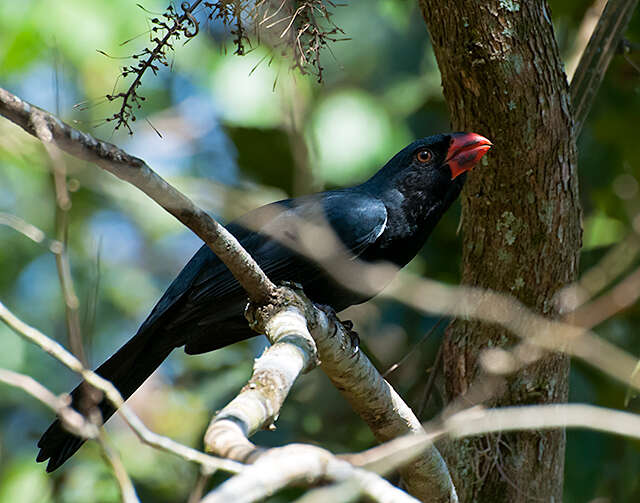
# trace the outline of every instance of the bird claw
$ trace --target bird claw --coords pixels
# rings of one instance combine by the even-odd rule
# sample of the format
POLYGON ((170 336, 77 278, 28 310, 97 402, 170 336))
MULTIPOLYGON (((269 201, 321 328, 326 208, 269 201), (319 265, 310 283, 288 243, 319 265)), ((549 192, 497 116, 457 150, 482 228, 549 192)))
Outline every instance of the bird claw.
POLYGON ((351 358, 355 357, 359 351, 360 338, 357 332, 353 329, 354 325, 351 320, 345 320, 340 322, 346 332, 346 334, 349 338, 352 347, 352 351, 351 358))
POLYGON ((333 331, 330 337, 336 337, 338 324, 340 324, 348 337, 349 337, 350 343, 353 349, 351 356, 351 358, 355 357, 359 351, 360 338, 357 332, 353 329, 354 325, 353 321, 349 320, 341 321, 333 309, 327 305, 319 305, 318 307, 326 314, 333 326, 333 331))
POLYGON ((318 305, 319 309, 324 312, 333 328, 332 335, 329 337, 334 338, 337 333, 337 326, 340 321, 335 311, 331 306, 327 305, 318 305))

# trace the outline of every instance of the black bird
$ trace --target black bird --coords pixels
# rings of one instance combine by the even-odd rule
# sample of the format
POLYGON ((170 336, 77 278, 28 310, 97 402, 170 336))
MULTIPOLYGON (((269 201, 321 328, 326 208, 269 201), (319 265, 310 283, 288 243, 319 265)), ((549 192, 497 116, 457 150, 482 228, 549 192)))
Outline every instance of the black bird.
MULTIPOLYGON (((368 181, 356 186, 277 202, 255 209, 227 227, 254 258, 273 282, 291 281, 301 284, 308 297, 315 302, 330 305, 337 311, 372 298, 371 292, 354 291, 338 281, 315 261, 296 251, 302 239, 311 248, 325 244, 313 242, 314 233, 302 233, 299 221, 326 222, 352 259, 356 257, 366 262, 388 261, 402 268, 417 254, 441 217, 460 193, 467 173, 492 146, 487 139, 474 133, 453 133, 432 136, 413 142, 398 153, 368 181)), ((125 399, 133 394, 175 348, 184 346, 187 354, 198 354, 218 349, 256 335, 248 326, 243 314, 246 303, 246 294, 225 266, 205 244, 191 259, 172 283, 134 336, 95 371, 115 385, 125 399)), ((48 460, 47 472, 55 470, 79 449, 85 440, 65 431, 57 419, 39 439, 37 462, 48 460)), ((74 408, 82 410, 86 387, 78 386, 71 394, 74 408)), ((115 412, 111 405, 104 398, 98 405, 104 422, 115 412)), ((336 252, 323 257, 328 264, 338 259, 336 252)))

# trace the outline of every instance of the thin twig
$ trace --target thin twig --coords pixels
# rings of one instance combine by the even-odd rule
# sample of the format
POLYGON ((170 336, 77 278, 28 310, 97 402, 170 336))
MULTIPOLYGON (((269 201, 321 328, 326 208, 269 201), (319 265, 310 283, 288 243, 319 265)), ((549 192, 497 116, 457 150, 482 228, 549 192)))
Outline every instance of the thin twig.
POLYGON ((100 444, 104 457, 113 470, 114 475, 119 485, 124 503, 139 503, 138 499, 130 479, 117 455, 108 446, 104 438, 103 432, 98 428, 94 422, 90 421, 70 406, 71 399, 69 395, 57 396, 36 380, 29 376, 5 369, 0 369, 0 382, 19 388, 49 407, 57 414, 66 428, 78 435, 88 438, 96 439, 100 444))
POLYGON ((211 477, 211 474, 201 470, 199 473, 193 488, 190 493, 187 503, 197 503, 201 501, 205 488, 211 477))
POLYGON ((581 57, 582 56, 606 5, 607 0, 593 0, 593 3, 587 9, 584 15, 572 44, 572 48, 565 62, 565 72, 570 82, 576 70, 581 57))
POLYGON ((112 144, 99 140, 92 136, 73 128, 56 117, 24 101, 0 87, 0 114, 21 127, 33 136, 40 137, 42 141, 55 144, 60 149, 76 157, 94 163, 118 177, 136 186, 200 237, 225 264, 255 303, 263 304, 276 295, 276 288, 253 259, 227 230, 180 192, 158 175, 142 160, 132 156, 112 144), (42 128, 39 135, 36 131, 36 124, 42 128))
POLYGON ((106 461, 111 467, 119 486, 123 503, 140 503, 140 502, 132 482, 119 456, 108 444, 105 438, 104 429, 101 429, 100 435, 98 436, 97 440, 101 448, 102 454, 106 461))
POLYGON ((389 367, 382 375, 383 378, 386 378, 389 374, 393 372, 398 368, 422 345, 425 340, 431 336, 439 326, 444 319, 444 317, 440 317, 437 321, 423 336, 418 342, 414 344, 411 348, 400 360, 389 367))
POLYGON ((418 418, 422 419, 423 413, 429 401, 435 382, 435 380, 439 371, 443 356, 444 341, 443 340, 439 346, 428 380, 425 386, 423 395, 418 412, 417 413, 418 418))
POLYGON ((242 469, 242 465, 229 460, 222 459, 211 456, 179 443, 149 430, 124 401, 116 387, 109 381, 82 366, 81 362, 73 355, 58 343, 22 321, 12 313, 0 301, 0 319, 15 332, 22 337, 38 346, 73 371, 81 375, 87 383, 104 392, 105 396, 119 412, 121 416, 142 442, 154 447, 179 456, 187 460, 201 464, 213 472, 219 469, 233 473, 237 473, 242 469))
POLYGON ((0 381, 11 386, 19 388, 50 408, 59 416, 64 425, 75 433, 86 438, 96 438, 98 435, 98 429, 95 425, 88 421, 78 412, 70 407, 70 399, 69 395, 58 396, 53 393, 43 385, 29 376, 5 369, 0 369, 0 381))
POLYGON ((479 407, 468 408, 454 414, 443 420, 438 420, 425 424, 425 433, 416 435, 406 435, 359 453, 344 456, 351 463, 377 473, 385 473, 413 459, 437 440, 447 435, 456 438, 462 438, 496 432, 528 430, 543 430, 561 428, 582 428, 640 439, 640 416, 627 412, 584 404, 549 404, 505 407, 490 409, 479 407))
POLYGON ((67 180, 66 167, 60 151, 54 148, 52 144, 44 140, 49 134, 46 124, 40 120, 33 120, 36 135, 42 142, 51 162, 53 182, 56 203, 55 218, 56 238, 62 245, 59 253, 55 253, 56 265, 65 308, 65 318, 67 326, 68 340, 72 353, 78 357, 85 367, 89 367, 83 343, 79 313, 80 304, 75 289, 71 273, 71 269, 67 251, 69 212, 71 205, 71 200, 67 186, 67 180))
POLYGON ((58 241, 47 237, 44 231, 23 219, 15 215, 3 212, 0 212, 0 225, 5 225, 13 229, 36 243, 45 247, 54 254, 60 253, 63 245, 58 241))

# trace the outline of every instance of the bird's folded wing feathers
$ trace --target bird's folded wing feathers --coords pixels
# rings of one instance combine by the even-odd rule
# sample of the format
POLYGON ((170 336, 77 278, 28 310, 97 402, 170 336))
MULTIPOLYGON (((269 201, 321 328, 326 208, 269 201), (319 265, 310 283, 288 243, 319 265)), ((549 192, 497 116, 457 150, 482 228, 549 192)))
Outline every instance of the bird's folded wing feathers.
MULTIPOLYGON (((325 243, 327 238, 337 239, 341 249, 335 250, 336 257, 324 257, 330 261, 346 251, 350 258, 360 255, 377 239, 384 230, 387 219, 386 208, 382 202, 366 194, 338 190, 326 193, 321 198, 313 195, 296 199, 295 206, 291 199, 259 207, 226 227, 253 257, 273 282, 280 282, 286 280, 298 281, 302 278, 309 279, 322 273, 322 267, 309 258, 304 258, 305 252, 325 243)), ((167 328, 171 330, 195 322, 208 324, 225 318, 238 309, 237 304, 245 301, 245 293, 227 268, 205 245, 193 257, 170 286, 140 329, 153 324, 171 310, 167 328)))

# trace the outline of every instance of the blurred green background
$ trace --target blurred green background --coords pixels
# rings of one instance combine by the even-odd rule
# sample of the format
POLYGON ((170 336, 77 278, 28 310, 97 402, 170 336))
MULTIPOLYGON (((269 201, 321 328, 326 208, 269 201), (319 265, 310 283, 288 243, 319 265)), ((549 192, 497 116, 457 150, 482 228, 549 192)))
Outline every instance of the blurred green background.
MULTIPOLYGON (((244 57, 234 56, 230 33, 217 22, 202 22, 200 35, 168 56, 172 67, 145 77, 140 93, 147 97, 131 136, 102 122, 116 110, 101 97, 112 91, 121 65, 132 63, 123 58, 149 46, 148 17, 133 1, 0 1, 0 86, 143 159, 219 219, 228 220, 267 201, 363 180, 412 139, 450 129, 437 68, 422 18, 413 0, 355 0, 335 10, 335 21, 352 40, 335 43, 323 55, 324 83, 288 70, 288 65, 259 46, 244 57)), ((83 334, 92 365, 100 363, 131 336, 177 272, 200 245, 199 240, 137 190, 94 167, 65 156, 72 196, 69 230, 69 251, 75 285, 80 299, 83 334)), ((582 269, 595 265, 611 246, 640 230, 638 122, 640 115, 640 71, 620 55, 614 59, 579 142, 579 168, 585 230, 582 269)), ((36 440, 52 419, 51 411, 19 391, 0 385, 0 502, 118 502, 118 488, 96 445, 88 444, 63 469, 50 476, 34 461, 36 440)), ((265 341, 257 338, 207 355, 188 357, 178 350, 132 399, 133 406, 150 428, 198 448, 211 413, 224 405, 244 383, 265 341)), ((23 319, 66 345, 67 339, 63 303, 53 254, 6 226, 0 225, 0 300, 23 319)), ((318 443, 339 453, 373 446, 375 439, 318 370, 300 379, 283 409, 275 432, 261 433, 254 440, 267 446, 296 441, 318 443)), ((598 433, 569 431, 564 501, 582 502, 601 496, 616 501, 640 501, 640 443, 598 433)), ((39 142, 5 120, 0 120, 0 212, 17 215, 55 238, 55 200, 49 159, 39 142)), ((108 426, 111 442, 121 455, 143 502, 186 501, 197 475, 196 466, 141 445, 117 417, 108 426)), ((389 300, 375 300, 347 314, 384 368, 399 360, 435 322, 389 300)), ((71 389, 78 377, 0 324, 0 366, 33 375, 57 393, 71 389)), ((460 213, 458 205, 447 214, 421 254, 409 265, 415 272, 447 282, 458 281, 461 237, 455 235, 460 213)), ((571 400, 623 409, 626 389, 577 361, 572 367, 571 400)), ((417 409, 441 336, 439 329, 389 379, 406 400, 417 409)), ((562 56, 568 61, 588 0, 550 1, 562 56)), ((596 328, 599 335, 637 355, 640 311, 635 307, 596 328)), ((439 411, 443 401, 436 392, 422 418, 427 419, 439 411)), ((626 37, 640 43, 640 15, 636 14, 626 37)), ((161 13, 167 2, 142 0, 146 10, 161 13)), ((287 501, 293 494, 279 494, 273 500, 287 501)), ((640 54, 628 56, 640 66, 640 54)), ((628 406, 639 412, 638 399, 628 406)))

